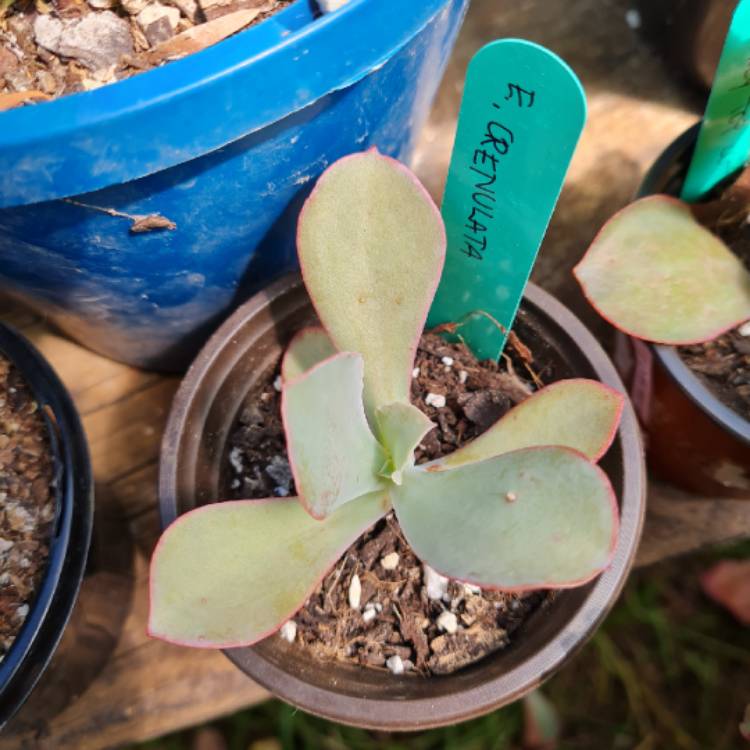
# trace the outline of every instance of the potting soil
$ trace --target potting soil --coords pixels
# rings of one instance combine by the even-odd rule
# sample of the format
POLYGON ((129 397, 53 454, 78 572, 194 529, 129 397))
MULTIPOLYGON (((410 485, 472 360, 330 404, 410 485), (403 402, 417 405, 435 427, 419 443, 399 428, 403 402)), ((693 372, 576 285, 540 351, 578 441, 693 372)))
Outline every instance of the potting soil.
POLYGON ((54 490, 52 486, 54 471, 46 425, 34 398, 18 371, 7 359, 0 355, 0 661, 6 655, 28 614, 47 563, 50 537, 55 514, 54 490))
POLYGON ((90 90, 180 58, 216 43, 274 14, 289 4, 292 0, 164 0, 73 0, 0 0, 0 110, 54 98, 67 94, 90 90))
MULTIPOLYGON (((750 419, 750 325, 746 324, 704 343, 679 347, 678 351, 682 359, 720 400, 746 419, 750 419)), ((722 191, 716 199, 695 206, 694 210, 699 220, 726 243, 750 271, 750 169, 746 169, 734 182, 722 191)))
MULTIPOLYGON (((507 647, 524 621, 554 595, 545 591, 511 594, 484 590, 442 577, 421 563, 409 547, 393 514, 389 514, 346 551, 283 633, 319 659, 344 661, 371 668, 425 675, 451 673, 499 649, 507 647)), ((529 351, 516 337, 500 362, 479 362, 463 344, 450 344, 434 332, 421 337, 412 380, 412 401, 437 424, 417 448, 416 457, 419 463, 448 454, 473 439, 543 383, 529 351)), ((294 495, 295 489, 287 460, 281 416, 278 371, 270 374, 265 386, 247 399, 229 442, 227 494, 231 499, 294 495)))

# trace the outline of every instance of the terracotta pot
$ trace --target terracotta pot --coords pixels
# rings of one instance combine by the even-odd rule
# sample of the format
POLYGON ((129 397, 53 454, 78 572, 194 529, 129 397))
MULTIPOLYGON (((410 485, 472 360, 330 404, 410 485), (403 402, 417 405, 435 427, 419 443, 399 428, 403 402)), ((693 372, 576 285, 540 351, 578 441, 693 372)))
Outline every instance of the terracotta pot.
MULTIPOLYGON (((630 384, 631 394, 646 432, 649 465, 659 476, 691 492, 727 497, 750 498, 750 422, 721 402, 703 382, 682 360, 674 347, 662 346, 645 347, 630 343, 637 347, 638 355, 620 369, 630 384)), ((673 142, 657 160, 646 176, 639 190, 639 196, 655 193, 678 194, 698 132, 696 124, 673 142)))
MULTIPOLYGON (((317 661, 275 635, 252 647, 227 650, 228 657, 249 676, 281 698, 305 710, 338 722, 385 730, 413 730, 448 724, 478 716, 515 700, 538 685, 580 649, 616 600, 631 566, 642 527, 646 480, 636 416, 628 403, 615 443, 603 462, 620 499, 621 521, 617 550, 612 566, 590 585, 561 592, 546 609, 533 614, 514 645, 452 675, 429 678, 392 674, 349 665, 317 661)), ((245 396, 272 370, 294 331, 315 319, 300 277, 289 275, 269 287, 238 310, 209 341, 191 367, 176 396, 164 438, 160 474, 160 506, 164 526, 197 505, 217 500, 226 484, 227 441, 245 396)), ((552 364, 552 377, 583 376, 596 378, 623 392, 624 388, 611 362, 592 336, 572 314, 544 292, 530 284, 519 319, 519 329, 526 343, 552 364)))

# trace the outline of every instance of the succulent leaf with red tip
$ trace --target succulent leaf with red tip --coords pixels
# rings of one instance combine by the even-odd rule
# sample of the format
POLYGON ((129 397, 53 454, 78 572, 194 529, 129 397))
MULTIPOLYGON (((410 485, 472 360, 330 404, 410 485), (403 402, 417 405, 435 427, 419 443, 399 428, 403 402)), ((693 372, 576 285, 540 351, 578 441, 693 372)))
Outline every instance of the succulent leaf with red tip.
POLYGON ((652 342, 674 345, 696 343, 712 339, 750 318, 750 275, 742 263, 723 242, 697 221, 687 204, 665 195, 654 195, 636 201, 620 211, 605 224, 574 271, 585 295, 601 316, 629 335, 652 342))
POLYGON ((567 587, 589 580, 609 565, 619 524, 615 497, 607 476, 595 464, 613 441, 623 405, 622 396, 594 381, 581 379, 559 382, 532 395, 471 444, 438 461, 415 467, 414 449, 433 425, 409 400, 410 380, 416 348, 443 265, 446 238, 439 212, 415 177, 396 161, 371 151, 342 158, 321 177, 300 216, 298 246, 304 280, 325 329, 306 329, 294 338, 282 362, 282 417, 298 498, 238 501, 204 506, 182 517, 165 531, 152 558, 149 633, 185 645, 214 648, 252 644, 272 632, 298 609, 345 548, 392 508, 408 541, 423 561, 445 575, 499 589, 567 587))

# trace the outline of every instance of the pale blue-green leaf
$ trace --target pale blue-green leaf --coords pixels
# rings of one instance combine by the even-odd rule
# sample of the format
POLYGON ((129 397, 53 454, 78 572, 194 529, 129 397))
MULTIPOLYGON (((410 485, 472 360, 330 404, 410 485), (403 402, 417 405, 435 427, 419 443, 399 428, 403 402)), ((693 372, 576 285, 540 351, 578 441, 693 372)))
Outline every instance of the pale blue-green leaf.
POLYGON ((427 471, 418 467, 404 472, 403 485, 391 487, 392 501, 402 530, 417 556, 444 575, 487 587, 510 590, 578 585, 590 579, 607 566, 613 552, 618 524, 615 496, 607 476, 581 454, 561 446, 522 449, 477 463, 445 471, 427 471))
POLYGON ((376 422, 381 442, 385 448, 389 459, 383 474, 400 485, 402 470, 408 466, 412 466, 414 461, 414 450, 421 440, 435 425, 425 414, 416 407, 408 403, 399 402, 379 407, 375 413, 376 422))
POLYGON ((336 350, 328 335, 322 327, 309 327, 301 330, 294 336, 287 349, 282 360, 281 371, 283 381, 292 380, 310 369, 315 365, 334 355, 336 350))
POLYGON ((337 161, 322 175, 306 203, 299 218, 297 246, 304 281, 322 323, 338 350, 361 352, 365 361, 365 406, 372 423, 377 406, 409 400, 410 380, 416 348, 442 269, 445 253, 445 233, 441 216, 425 189, 405 166, 372 150, 354 154, 337 161))
POLYGON ((282 392, 282 415, 286 436, 289 459, 297 491, 304 506, 316 518, 323 518, 348 501, 383 487, 385 481, 377 475, 386 461, 386 454, 371 432, 362 405, 363 362, 361 355, 343 351, 320 363, 300 377, 284 384, 282 392))
POLYGON ((386 493, 373 493, 349 503, 321 522, 313 519, 294 498, 225 502, 202 507, 179 518, 163 534, 152 557, 150 577, 150 608, 148 630, 150 635, 178 644, 206 648, 226 648, 250 645, 270 634, 299 609, 321 579, 350 545, 389 509, 386 493))

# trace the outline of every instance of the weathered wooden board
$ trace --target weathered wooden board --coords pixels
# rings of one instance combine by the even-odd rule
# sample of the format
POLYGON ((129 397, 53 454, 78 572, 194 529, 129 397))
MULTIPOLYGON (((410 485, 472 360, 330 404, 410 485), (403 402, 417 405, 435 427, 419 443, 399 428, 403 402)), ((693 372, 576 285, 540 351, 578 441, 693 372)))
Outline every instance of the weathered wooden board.
MULTIPOLYGON (((23 329, 50 359, 76 398, 91 445, 97 492, 97 520, 89 572, 65 640, 37 692, 0 739, 0 750, 23 748, 94 750, 141 740, 208 720, 265 698, 263 691, 243 676, 220 654, 185 650, 150 640, 145 635, 147 561, 158 533, 156 479, 159 442, 177 380, 143 372, 106 360, 59 336, 29 311, 0 298, 0 317, 23 329)), ((493 0, 475 0, 416 156, 416 169, 435 196, 439 197, 447 167, 465 67, 472 53, 483 43, 506 35, 538 40, 563 56, 580 75, 588 94, 589 120, 536 268, 535 279, 565 301, 601 335, 606 330, 587 307, 570 279, 570 270, 603 220, 629 200, 644 170, 668 142, 697 118, 695 107, 624 19, 630 0, 526 0, 503 3, 493 0)), ((644 564, 750 533, 750 502, 688 497, 668 487, 652 484, 646 530, 637 563, 644 564)))

